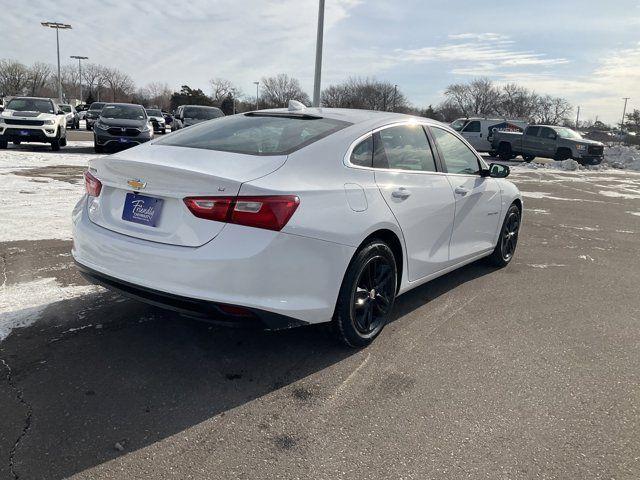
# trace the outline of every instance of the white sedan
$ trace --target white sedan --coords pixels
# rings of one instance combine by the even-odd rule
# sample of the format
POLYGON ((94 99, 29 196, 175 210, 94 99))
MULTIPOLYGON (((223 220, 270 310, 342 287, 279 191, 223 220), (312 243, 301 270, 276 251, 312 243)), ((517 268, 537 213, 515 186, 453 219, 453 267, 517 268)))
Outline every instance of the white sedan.
POLYGON ((341 109, 305 108, 298 104, 286 109, 249 112, 206 122, 114 155, 91 160, 85 176, 87 192, 73 211, 73 255, 81 272, 91 280, 138 299, 211 321, 257 325, 270 329, 333 321, 335 334, 343 342, 354 347, 366 346, 382 331, 398 295, 484 256, 500 267, 509 264, 515 252, 523 207, 520 192, 506 179, 509 167, 486 163, 453 129, 432 120, 391 113, 341 109))

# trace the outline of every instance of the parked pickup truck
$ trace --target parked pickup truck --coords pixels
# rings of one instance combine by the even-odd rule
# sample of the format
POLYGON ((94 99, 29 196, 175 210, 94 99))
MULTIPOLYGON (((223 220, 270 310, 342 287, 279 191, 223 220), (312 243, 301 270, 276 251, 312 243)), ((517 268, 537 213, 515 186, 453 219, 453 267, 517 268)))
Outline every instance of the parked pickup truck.
POLYGON ((582 138, 577 132, 565 127, 541 125, 527 126, 524 133, 510 132, 495 132, 492 141, 492 146, 497 153, 501 160, 508 160, 518 155, 522 156, 525 161, 530 162, 537 156, 557 160, 573 159, 582 164, 596 165, 601 163, 603 159, 604 143, 582 138))

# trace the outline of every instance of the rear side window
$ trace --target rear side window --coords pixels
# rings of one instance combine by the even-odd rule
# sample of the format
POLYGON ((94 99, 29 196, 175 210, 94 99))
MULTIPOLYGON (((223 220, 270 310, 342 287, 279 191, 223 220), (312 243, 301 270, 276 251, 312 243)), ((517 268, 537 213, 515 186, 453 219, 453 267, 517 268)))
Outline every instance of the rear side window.
POLYGON ((155 142, 156 145, 165 145, 187 147, 254 155, 287 155, 350 125, 352 123, 332 119, 302 115, 298 116, 282 114, 257 114, 253 113, 226 117, 194 125, 155 142))
POLYGON ((475 154, 466 144, 453 134, 443 129, 432 127, 431 130, 447 168, 448 173, 461 174, 475 174, 479 173, 479 163, 475 154))
POLYGON ((369 136, 356 145, 351 153, 350 162, 353 165, 361 166, 366 167, 371 167, 373 158, 373 137, 369 136))
POLYGON ((378 132, 374 136, 374 155, 373 164, 375 168, 395 169, 417 171, 436 171, 434 157, 425 132, 421 125, 401 125, 394 127, 387 128, 378 132))
POLYGON ((540 129, 540 127, 528 127, 525 132, 525 135, 530 136, 537 136, 540 129))

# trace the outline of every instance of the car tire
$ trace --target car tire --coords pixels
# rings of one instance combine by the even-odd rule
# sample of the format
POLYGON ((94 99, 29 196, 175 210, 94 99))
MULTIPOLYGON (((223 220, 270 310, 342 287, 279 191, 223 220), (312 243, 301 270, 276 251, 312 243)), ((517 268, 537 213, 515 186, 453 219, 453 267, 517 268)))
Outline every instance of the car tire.
POLYGON ((21 143, 21 141, 19 140, 14 140, 13 143, 15 145, 20 145, 21 143))
POLYGON ((512 154, 511 147, 509 144, 501 144, 498 149, 498 155, 501 161, 507 161, 512 158, 512 154))
POLYGON ((8 147, 8 142, 5 140, 0 140, 0 149, 7 149, 8 147))
POLYGON ((86 130, 91 130, 91 128, 89 124, 87 123, 89 122, 86 122, 85 127, 86 130))
POLYGON ((95 153, 103 153, 104 151, 104 146, 99 145, 95 139, 94 140, 94 149, 95 153))
POLYGON ((386 324, 393 307, 397 290, 397 269, 394 254, 386 243, 378 240, 373 240, 360 249, 349 264, 339 292, 332 324, 334 335, 339 342, 353 348, 360 348, 369 345, 380 333, 386 324))
POLYGON ((166 134, 166 128, 167 127, 163 128, 161 132, 162 134, 166 134))
POLYGON ((516 204, 512 204, 509 208, 505 216, 496 247, 492 253, 488 258, 489 262, 495 266, 499 267, 503 267, 509 264, 513 257, 516 249, 519 231, 521 224, 521 213, 519 208, 516 204))
POLYGON ((61 141, 60 137, 57 137, 51 141, 51 150, 54 151, 59 151, 61 146, 61 141))
POLYGON ((522 155, 523 160, 528 163, 529 163, 535 159, 535 156, 531 155, 522 155))
POLYGON ((67 145, 67 141, 66 134, 64 138, 63 136, 60 140, 60 145, 61 147, 65 147, 67 145))
POLYGON ((488 152, 489 156, 492 157, 497 157, 498 153, 497 151, 493 150, 492 150, 488 152))

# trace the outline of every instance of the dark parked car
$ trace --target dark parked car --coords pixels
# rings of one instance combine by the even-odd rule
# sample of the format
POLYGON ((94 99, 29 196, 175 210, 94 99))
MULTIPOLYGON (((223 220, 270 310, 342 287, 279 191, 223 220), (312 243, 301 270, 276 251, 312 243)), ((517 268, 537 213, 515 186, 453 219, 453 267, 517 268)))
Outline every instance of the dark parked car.
POLYGON ((224 117, 224 113, 220 109, 216 107, 192 105, 184 105, 177 108, 172 126, 172 130, 176 130, 205 121, 217 118, 224 117))
POLYGON ((162 110, 162 114, 163 116, 165 121, 165 125, 173 127, 173 121, 174 117, 169 112, 163 111, 162 110))
POLYGON ((99 116, 94 125, 94 148, 97 153, 101 153, 108 147, 128 147, 137 145, 148 141, 153 138, 153 127, 145 110, 141 105, 134 104, 112 103, 106 103, 102 109, 99 116))
POLYGON ((104 102, 94 102, 87 111, 85 116, 86 124, 86 130, 90 130, 99 116, 102 109, 106 103, 104 102))

